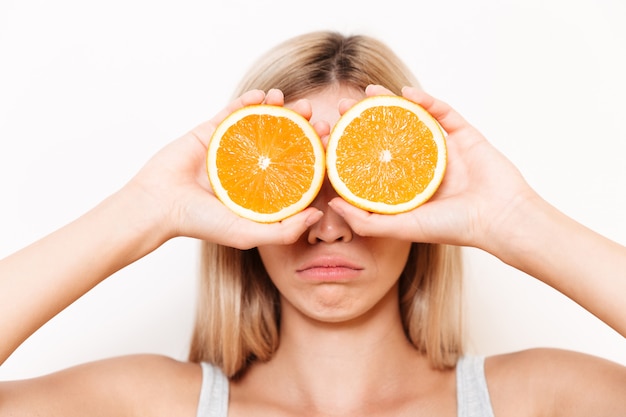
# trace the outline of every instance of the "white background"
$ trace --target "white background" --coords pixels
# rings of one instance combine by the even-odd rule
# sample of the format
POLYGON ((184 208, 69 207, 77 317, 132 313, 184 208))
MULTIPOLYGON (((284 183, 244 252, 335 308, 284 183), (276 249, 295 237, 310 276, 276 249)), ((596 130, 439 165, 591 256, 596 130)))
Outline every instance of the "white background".
MULTIPOLYGON (((0 0, 0 258, 5 256, 74 219, 124 184, 156 150, 212 115, 227 102, 241 75, 261 52, 288 37, 319 28, 374 35, 390 45, 410 65, 427 91, 449 102, 476 126, 523 171, 528 181, 548 200, 572 217, 615 240, 626 244, 626 99, 626 4, 621 0, 417 1, 371 0, 298 2, 290 1, 176 1, 116 0, 89 2, 78 0, 0 0)), ((155 352, 185 359, 193 320, 198 242, 178 238, 106 281, 35 333, 0 369, 0 379, 24 378, 102 357, 138 352, 155 352)), ((467 322, 471 352, 488 354, 539 346, 555 346, 593 353, 626 364, 626 340, 555 291, 475 250, 467 250, 467 322)))

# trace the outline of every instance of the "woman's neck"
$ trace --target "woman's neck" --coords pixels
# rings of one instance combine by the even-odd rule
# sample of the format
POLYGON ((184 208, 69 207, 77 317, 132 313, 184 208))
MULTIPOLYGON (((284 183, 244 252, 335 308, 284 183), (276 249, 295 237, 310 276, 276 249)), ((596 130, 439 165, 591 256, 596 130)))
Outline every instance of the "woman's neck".
MULTIPOLYGON (((281 339, 279 348, 270 362, 254 364, 241 382, 265 384, 267 392, 280 393, 284 402, 321 411, 347 415, 371 402, 373 407, 388 402, 394 405, 402 401, 403 393, 412 398, 419 386, 419 376, 433 371, 429 366, 426 358, 413 347, 405 335, 400 317, 396 291, 391 291, 380 303, 364 315, 349 321, 338 323, 319 322, 304 315, 284 303, 281 319, 281 339)), ((256 389, 265 389, 261 384, 256 389)))

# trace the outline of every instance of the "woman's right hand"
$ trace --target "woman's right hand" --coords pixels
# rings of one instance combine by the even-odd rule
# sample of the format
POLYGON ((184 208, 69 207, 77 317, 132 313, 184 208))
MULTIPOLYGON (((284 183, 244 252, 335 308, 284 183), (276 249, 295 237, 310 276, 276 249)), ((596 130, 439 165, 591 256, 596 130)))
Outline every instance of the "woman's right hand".
MULTIPOLYGON (((261 104, 284 105, 283 94, 277 90, 271 90, 266 94, 258 89, 246 93, 231 103, 214 117, 166 146, 153 157, 127 185, 123 191, 134 193, 137 201, 144 205, 147 215, 153 213, 152 223, 159 226, 163 241, 176 236, 188 236, 242 249, 245 249, 265 244, 286 244, 294 242, 308 227, 319 219, 321 213, 313 207, 280 222, 269 224, 262 224, 242 218, 235 214, 218 200, 212 191, 206 172, 206 152, 211 136, 221 121, 238 109, 248 105, 261 104)), ((293 109, 310 118, 310 107, 304 102, 293 109)))

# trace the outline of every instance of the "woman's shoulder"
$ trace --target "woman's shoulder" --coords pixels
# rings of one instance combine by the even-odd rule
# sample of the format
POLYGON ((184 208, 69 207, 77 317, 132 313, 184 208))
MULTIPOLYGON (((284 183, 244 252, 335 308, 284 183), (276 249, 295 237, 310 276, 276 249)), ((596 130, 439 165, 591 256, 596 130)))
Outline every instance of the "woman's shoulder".
POLYGON ((124 391, 132 393, 134 405, 144 412, 149 411, 146 415, 162 415, 195 416, 202 383, 202 370, 199 364, 181 361, 160 355, 141 354, 126 356, 105 360, 102 366, 107 368, 111 378, 116 379, 124 391))
POLYGON ((159 355, 131 355, 90 362, 44 376, 27 380, 0 383, 0 414, 19 415, 38 410, 45 416, 121 415, 172 416, 195 416, 202 379, 202 371, 199 365, 179 361, 159 355))
POLYGON ((626 367, 602 358, 583 353, 553 348, 538 348, 487 357, 485 361, 485 375, 495 415, 559 415, 575 416, 580 415, 604 415, 603 410, 619 410, 626 413, 626 367))

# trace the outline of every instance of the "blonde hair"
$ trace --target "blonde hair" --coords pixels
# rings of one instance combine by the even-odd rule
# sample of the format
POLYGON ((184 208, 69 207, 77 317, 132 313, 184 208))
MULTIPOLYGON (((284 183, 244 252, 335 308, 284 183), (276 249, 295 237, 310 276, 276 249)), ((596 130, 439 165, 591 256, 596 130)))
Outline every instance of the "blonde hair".
MULTIPOLYGON (((241 250, 203 241, 201 256, 201 278, 196 322, 188 360, 195 362, 205 361, 218 365, 229 378, 239 376, 252 362, 269 360, 279 344, 280 306, 278 292, 271 281, 256 249, 241 250)), ((295 37, 273 48, 254 65, 237 89, 235 96, 252 89, 268 90, 275 87, 283 91, 286 103, 333 85, 340 84, 362 89, 371 84, 381 84, 398 95, 404 86, 419 86, 415 78, 402 62, 384 43, 367 36, 347 36, 334 32, 315 32, 295 37)), ((413 243, 406 265, 399 279, 399 300, 404 329, 409 339, 417 349, 428 357, 433 367, 443 369, 453 367, 462 352, 461 300, 461 264, 460 248, 437 244, 413 243)))

